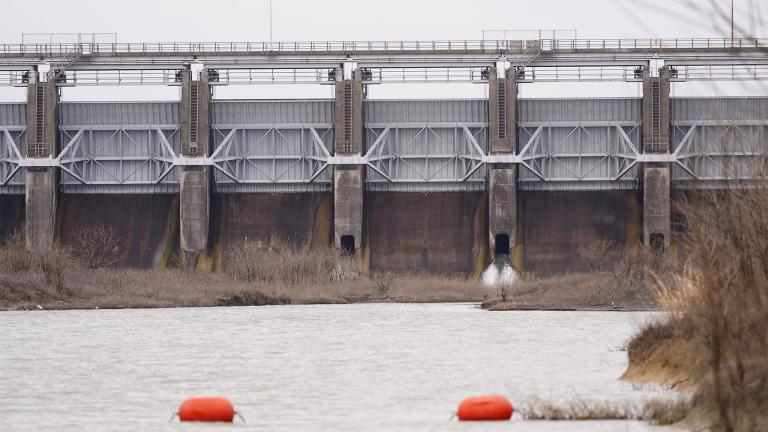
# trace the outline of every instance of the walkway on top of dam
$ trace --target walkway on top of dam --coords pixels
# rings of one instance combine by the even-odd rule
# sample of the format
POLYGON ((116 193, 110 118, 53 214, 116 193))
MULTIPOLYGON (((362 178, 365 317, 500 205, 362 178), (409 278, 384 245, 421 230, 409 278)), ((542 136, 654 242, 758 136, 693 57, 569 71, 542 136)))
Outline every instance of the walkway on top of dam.
POLYGON ((579 81, 641 81, 641 67, 657 60, 671 67, 673 81, 766 79, 768 75, 768 39, 752 38, 672 38, 668 39, 573 39, 483 40, 379 41, 230 42, 26 43, 0 43, 0 86, 23 86, 28 80, 26 71, 40 63, 63 73, 58 77, 62 85, 178 85, 177 71, 188 64, 217 70, 214 84, 327 84, 334 80, 334 70, 344 63, 366 70, 365 82, 373 83, 460 82, 488 82, 488 68, 501 63, 516 68, 519 82, 579 81))

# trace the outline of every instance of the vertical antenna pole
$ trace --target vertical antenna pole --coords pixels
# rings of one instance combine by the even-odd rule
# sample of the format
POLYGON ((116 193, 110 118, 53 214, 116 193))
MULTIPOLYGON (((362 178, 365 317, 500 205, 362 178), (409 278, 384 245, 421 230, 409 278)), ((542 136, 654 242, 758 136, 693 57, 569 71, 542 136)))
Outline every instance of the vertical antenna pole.
POLYGON ((731 0, 731 38, 732 44, 733 46, 734 34, 735 36, 734 29, 734 0, 731 0))

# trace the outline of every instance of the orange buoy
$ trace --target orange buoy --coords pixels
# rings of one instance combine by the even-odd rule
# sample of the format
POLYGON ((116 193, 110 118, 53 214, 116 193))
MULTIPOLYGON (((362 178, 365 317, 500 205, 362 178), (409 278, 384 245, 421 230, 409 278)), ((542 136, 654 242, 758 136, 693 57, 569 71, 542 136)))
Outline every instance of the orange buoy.
POLYGON ((513 412, 513 408, 510 402, 503 396, 494 395, 492 396, 486 396, 470 397, 462 401, 458 409, 458 418, 462 421, 494 421, 509 420, 513 412))
POLYGON ((181 404, 178 414, 180 421, 219 422, 233 422, 235 412, 233 404, 225 398, 219 397, 209 397, 207 398, 188 398, 181 404))

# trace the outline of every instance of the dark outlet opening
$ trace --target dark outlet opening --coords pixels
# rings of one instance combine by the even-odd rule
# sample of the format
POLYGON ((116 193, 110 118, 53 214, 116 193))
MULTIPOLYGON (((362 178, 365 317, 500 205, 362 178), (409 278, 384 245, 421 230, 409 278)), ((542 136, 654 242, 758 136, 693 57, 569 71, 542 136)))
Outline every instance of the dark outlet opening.
POLYGON ((655 252, 663 252, 665 247, 664 235, 660 233, 652 233, 650 236, 650 245, 651 249, 655 252))
POLYGON ((354 256, 355 252, 355 240, 354 236, 350 235, 343 235, 340 239, 341 252, 342 256, 354 256))
POLYGON ((505 234, 497 234, 495 237, 495 247, 494 251, 495 255, 510 255, 510 246, 509 235, 505 234))

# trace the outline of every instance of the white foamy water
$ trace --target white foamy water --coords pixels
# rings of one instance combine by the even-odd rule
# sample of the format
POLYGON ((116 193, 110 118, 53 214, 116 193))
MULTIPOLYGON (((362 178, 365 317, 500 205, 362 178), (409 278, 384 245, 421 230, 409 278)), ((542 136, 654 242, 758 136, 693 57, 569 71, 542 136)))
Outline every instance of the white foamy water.
POLYGON ((656 314, 620 312, 485 312, 473 304, 361 304, 343 305, 80 311, 0 312, 0 430, 7 431, 405 431, 659 431, 640 422, 510 422, 467 424, 450 419, 460 400, 469 395, 496 393, 508 396, 514 405, 533 397, 551 401, 635 401, 668 393, 656 389, 637 389, 617 379, 626 367, 626 353, 618 350, 638 326, 656 314), (185 397, 221 394, 231 399, 248 423, 216 426, 167 423, 170 416, 185 397))
POLYGON ((494 262, 490 264, 486 270, 481 275, 481 279, 484 284, 489 287, 493 287, 499 285, 507 285, 514 284, 519 279, 519 275, 515 270, 509 261, 509 258, 505 256, 499 256, 494 262))

